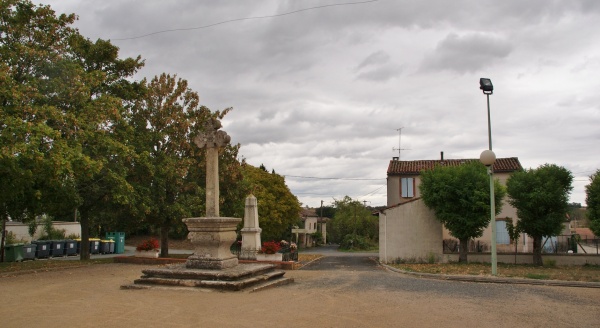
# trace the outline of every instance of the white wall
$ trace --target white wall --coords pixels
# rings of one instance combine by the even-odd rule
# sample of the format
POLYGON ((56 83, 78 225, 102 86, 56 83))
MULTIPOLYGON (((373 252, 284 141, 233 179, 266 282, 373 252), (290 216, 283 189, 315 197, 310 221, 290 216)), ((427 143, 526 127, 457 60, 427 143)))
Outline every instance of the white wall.
POLYGON ((442 224, 436 220, 433 211, 427 208, 421 199, 417 199, 385 210, 379 215, 379 257, 381 262, 386 263, 392 262, 398 259, 411 260, 416 260, 426 262, 430 255, 434 255, 437 260, 441 260, 443 252, 442 239, 442 224))
MULTIPOLYGON (((30 242, 39 238, 43 233, 43 228, 42 224, 38 224, 36 232, 32 238, 28 232, 28 225, 24 224, 20 222, 6 222, 6 228, 7 232, 12 232, 18 240, 21 239, 30 242)), ((81 236, 81 227, 79 222, 71 222, 53 221, 53 227, 58 230, 65 230, 65 235, 67 236, 73 234, 81 236)))

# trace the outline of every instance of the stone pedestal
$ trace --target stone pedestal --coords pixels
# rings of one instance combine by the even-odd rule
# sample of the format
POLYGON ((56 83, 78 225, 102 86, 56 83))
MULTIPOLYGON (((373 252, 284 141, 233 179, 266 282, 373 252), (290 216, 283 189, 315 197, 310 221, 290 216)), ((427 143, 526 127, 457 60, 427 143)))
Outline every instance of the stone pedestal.
POLYGON ((194 246, 194 254, 187 259, 186 267, 190 269, 211 269, 220 270, 234 267, 238 265, 238 258, 230 252, 230 247, 236 239, 236 226, 242 220, 238 218, 218 217, 201 217, 199 218, 187 218, 182 221, 187 225, 189 232, 188 237, 194 246))
POLYGON ((251 195, 246 198, 245 204, 244 227, 241 231, 242 239, 241 251, 240 258, 251 260, 255 260, 257 252, 261 247, 261 236, 260 234, 262 230, 259 226, 258 212, 257 207, 257 200, 255 196, 251 195))

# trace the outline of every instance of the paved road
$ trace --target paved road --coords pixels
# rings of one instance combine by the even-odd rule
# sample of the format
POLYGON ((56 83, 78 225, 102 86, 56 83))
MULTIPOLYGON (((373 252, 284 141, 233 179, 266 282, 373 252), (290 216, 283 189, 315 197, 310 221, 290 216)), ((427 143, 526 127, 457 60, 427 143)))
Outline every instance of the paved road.
POLYGON ((307 265, 304 269, 287 271, 286 275, 295 279, 295 283, 254 293, 231 293, 171 290, 123 291, 118 287, 140 277, 143 266, 128 264, 103 264, 70 269, 26 274, 0 278, 0 293, 6 306, 0 306, 1 327, 81 327, 114 326, 139 327, 233 327, 237 328, 274 327, 461 327, 596 327, 600 321, 600 289, 503 285, 420 279, 385 270, 370 259, 376 254, 339 253, 328 249, 319 249, 321 253, 328 253, 327 257, 307 265))

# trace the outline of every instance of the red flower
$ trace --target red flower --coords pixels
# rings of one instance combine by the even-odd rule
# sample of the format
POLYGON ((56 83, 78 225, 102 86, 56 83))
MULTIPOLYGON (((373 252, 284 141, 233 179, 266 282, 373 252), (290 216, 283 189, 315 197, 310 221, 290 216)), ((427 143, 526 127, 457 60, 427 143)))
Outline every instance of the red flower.
POLYGON ((261 250, 261 253, 268 254, 274 254, 281 249, 281 246, 279 242, 271 241, 269 242, 263 242, 261 250))
POLYGON ((155 250, 159 248, 159 243, 157 239, 153 238, 149 239, 150 240, 145 241, 137 246, 136 249, 138 251, 146 251, 155 250))

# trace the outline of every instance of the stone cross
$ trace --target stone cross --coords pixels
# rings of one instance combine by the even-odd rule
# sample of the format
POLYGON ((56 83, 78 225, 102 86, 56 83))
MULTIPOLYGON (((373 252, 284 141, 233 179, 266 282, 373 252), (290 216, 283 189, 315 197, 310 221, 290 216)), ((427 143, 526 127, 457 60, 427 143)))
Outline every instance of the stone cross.
POLYGON ((218 162, 218 149, 228 145, 231 139, 229 135, 224 131, 218 131, 222 126, 220 121, 216 118, 212 118, 204 124, 204 132, 198 135, 194 140, 195 143, 198 147, 207 149, 206 158, 206 217, 219 217, 219 185, 218 162))

